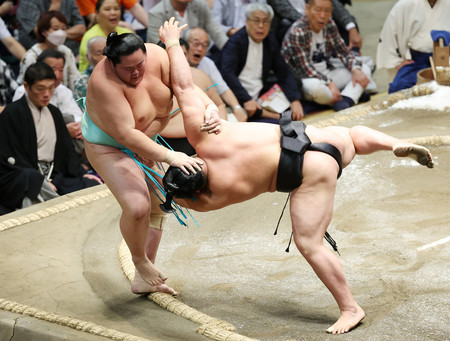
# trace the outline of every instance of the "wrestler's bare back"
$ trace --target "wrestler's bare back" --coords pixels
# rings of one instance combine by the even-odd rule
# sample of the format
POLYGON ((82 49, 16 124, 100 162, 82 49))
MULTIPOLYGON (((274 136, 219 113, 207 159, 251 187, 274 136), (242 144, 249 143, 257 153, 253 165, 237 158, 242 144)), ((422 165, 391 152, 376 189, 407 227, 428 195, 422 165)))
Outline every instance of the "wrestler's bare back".
POLYGON ((155 135, 163 129, 169 120, 170 111, 172 107, 172 92, 168 85, 170 84, 168 59, 164 50, 153 44, 145 44, 147 50, 144 73, 141 81, 135 86, 126 83, 115 73, 112 63, 105 58, 97 64, 89 80, 86 98, 86 108, 92 121, 105 132, 114 137, 117 133, 117 127, 127 124, 151 137, 155 135))
MULTIPOLYGON (((281 134, 279 125, 260 123, 243 123, 223 122, 221 134, 215 136, 209 135, 203 139, 195 147, 198 156, 206 162, 208 178, 208 188, 203 194, 207 196, 214 196, 207 199, 203 203, 200 201, 189 206, 200 211, 220 208, 232 204, 248 200, 262 193, 276 191, 276 184, 281 150, 280 145, 281 134)), ((306 132, 312 142, 326 142, 335 145, 340 151, 343 157, 343 165, 345 166, 353 159, 355 152, 353 144, 347 128, 341 127, 332 127, 320 129, 307 126, 306 132)), ((332 158, 322 152, 324 157, 332 158)), ((320 153, 309 151, 306 153, 320 153)))

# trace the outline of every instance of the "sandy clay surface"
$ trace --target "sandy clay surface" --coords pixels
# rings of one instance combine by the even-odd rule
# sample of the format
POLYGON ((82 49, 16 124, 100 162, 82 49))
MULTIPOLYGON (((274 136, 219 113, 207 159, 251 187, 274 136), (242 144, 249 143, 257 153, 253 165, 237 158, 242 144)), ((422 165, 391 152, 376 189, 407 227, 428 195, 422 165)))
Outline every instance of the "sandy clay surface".
MULTIPOLYGON (((434 169, 427 169, 408 159, 395 159, 389 151, 358 157, 344 172, 338 183, 334 215, 329 231, 338 244, 342 262, 351 289, 357 301, 366 311, 367 317, 359 327, 341 338, 348 340, 446 340, 450 337, 449 318, 449 251, 450 145, 429 145, 437 165, 434 169)), ((11 311, 6 308, 15 302, 37 310, 74 318, 129 335, 131 340, 138 337, 151 340, 205 340, 212 339, 195 332, 200 325, 165 309, 143 297, 132 294, 117 255, 121 237, 118 227, 119 207, 105 187, 101 186, 13 213, 0 219, 0 247, 2 256, 0 260, 0 340, 101 340, 105 338, 28 316, 21 311, 11 311), (4 228, 6 222, 38 212, 52 209, 58 212, 29 223, 24 222, 13 228, 4 228), (97 193, 103 193, 98 199, 58 211, 64 205, 97 193)), ((200 226, 180 227, 173 217, 166 229, 160 249, 157 264, 169 277, 168 283, 180 292, 178 301, 198 311, 233 325, 236 331, 226 340, 331 340, 337 337, 325 334, 325 330, 338 318, 339 312, 333 299, 293 245, 289 253, 285 252, 290 234, 289 213, 284 213, 277 236, 273 234, 287 194, 276 193, 263 195, 253 200, 214 212, 193 214, 200 226)), ((405 138, 413 138, 450 135, 449 111, 405 110, 390 109, 372 113, 341 123, 347 126, 362 124, 405 138)), ((315 122, 328 119, 330 115, 315 118, 315 122)))

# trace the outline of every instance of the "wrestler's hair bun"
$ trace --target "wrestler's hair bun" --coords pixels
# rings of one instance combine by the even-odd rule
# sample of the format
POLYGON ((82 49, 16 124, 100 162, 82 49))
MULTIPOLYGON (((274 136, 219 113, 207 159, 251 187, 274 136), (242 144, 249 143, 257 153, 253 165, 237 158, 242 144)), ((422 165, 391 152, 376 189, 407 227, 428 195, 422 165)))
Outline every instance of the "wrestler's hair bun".
POLYGON ((195 173, 189 172, 189 174, 184 173, 180 168, 171 166, 168 169, 163 179, 163 185, 166 191, 173 193, 175 197, 180 198, 194 198, 196 191, 201 189, 205 186, 206 182, 206 178, 202 170, 195 173))
POLYGON ((105 49, 104 47, 102 55, 109 56, 111 51, 111 47, 117 39, 118 35, 117 32, 113 31, 114 32, 109 33, 107 39, 105 49))
POLYGON ((117 32, 113 31, 114 32, 109 33, 107 39, 107 45, 111 44, 115 39, 118 35, 117 32))

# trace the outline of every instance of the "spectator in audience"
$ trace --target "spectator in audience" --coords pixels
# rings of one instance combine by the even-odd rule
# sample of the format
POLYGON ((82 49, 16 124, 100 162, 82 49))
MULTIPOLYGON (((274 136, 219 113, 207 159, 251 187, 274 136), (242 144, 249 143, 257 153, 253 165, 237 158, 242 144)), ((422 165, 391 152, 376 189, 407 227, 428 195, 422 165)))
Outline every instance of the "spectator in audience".
MULTIPOLYGON (((0 58, 0 107, 5 105, 11 102, 14 92, 18 85, 15 79, 15 75, 11 67, 4 61, 0 58)), ((21 59, 25 53, 25 50, 21 44, 16 40, 12 37, 9 31, 1 18, 0 19, 0 40, 4 45, 17 59, 21 59)))
POLYGON ((272 8, 268 4, 252 3, 246 8, 246 25, 232 36, 222 50, 220 68, 223 77, 247 113, 250 120, 254 120, 261 117, 278 120, 279 114, 260 107, 256 100, 275 83, 268 80, 269 72, 273 72, 276 77, 276 81, 290 102, 290 107, 293 113, 293 119, 298 120, 303 119, 303 110, 300 100, 301 96, 296 82, 280 53, 279 45, 274 35, 269 33, 273 12, 272 8))
MULTIPOLYGON (((37 62, 44 63, 51 67, 55 75, 55 88, 51 96, 50 103, 60 110, 61 112, 72 140, 75 150, 78 154, 83 155, 84 149, 84 144, 81 132, 81 122, 82 111, 75 101, 71 90, 62 84, 63 73, 65 60, 63 54, 57 50, 47 49, 40 54, 37 59, 37 62)), ((23 85, 18 87, 13 97, 13 101, 16 101, 23 97, 26 90, 25 86, 23 85)), ((87 161, 84 156, 85 164, 87 161)))
POLYGON ((0 18, 0 40, 1 42, 11 54, 19 60, 21 60, 24 56, 26 51, 24 47, 13 37, 7 28, 2 18, 0 18))
POLYGON ((75 56, 78 55, 79 42, 76 42, 82 37, 86 30, 86 26, 82 17, 74 0, 20 0, 18 7, 16 16, 18 21, 19 31, 19 42, 27 49, 31 48, 38 40, 37 35, 37 25, 40 15, 45 12, 54 11, 59 11, 65 16, 67 29, 67 38, 65 42, 66 46, 70 47, 75 56))
POLYGON ((160 2, 160 0, 141 0, 141 3, 147 13, 149 12, 151 8, 153 8, 156 4, 160 2))
MULTIPOLYGON (((362 46, 362 38, 358 30, 358 29, 355 17, 350 13, 348 11, 340 0, 332 0, 333 8, 332 17, 336 24, 342 38, 343 38, 349 49, 359 53, 362 46)), ((309 0, 268 0, 268 2, 273 8, 276 16, 279 20, 277 31, 277 37, 281 43, 286 32, 291 25, 302 16, 305 16, 305 3, 309 0)))
POLYGON ((100 36, 107 37, 109 33, 116 31, 119 34, 132 32, 130 29, 118 26, 121 15, 121 9, 118 0, 98 0, 95 7, 96 17, 96 24, 89 29, 85 34, 82 39, 80 46, 79 71, 82 72, 88 68, 89 62, 86 57, 87 51, 87 43, 93 36, 100 36))
POLYGON ((432 54, 433 50, 433 41, 430 34, 431 30, 441 30, 450 31, 450 1, 442 0, 399 0, 391 10, 385 22, 380 35, 377 52, 377 67, 389 69, 395 78, 389 86, 389 93, 412 87, 417 83, 417 72, 430 66, 429 58, 432 54))
POLYGON ((93 70, 95 66, 103 57, 103 50, 106 44, 106 38, 102 36, 95 36, 90 39, 87 43, 87 52, 86 56, 89 63, 88 68, 81 73, 74 83, 74 87, 73 94, 75 100, 79 99, 86 96, 88 81, 93 70))
POLYGON ((122 19, 125 24, 133 31, 141 37, 144 41, 148 40, 146 39, 148 24, 148 10, 145 9, 141 1, 138 0, 137 2, 141 8, 138 17, 144 16, 145 20, 144 24, 137 18, 135 16, 131 10, 126 10, 123 5, 123 12, 122 19))
POLYGON ((0 0, 0 17, 4 20, 6 25, 8 26, 13 23, 14 12, 17 6, 18 2, 17 0, 0 0))
POLYGON ((67 33, 66 29, 67 21, 64 15, 58 11, 49 11, 41 14, 37 24, 36 36, 38 40, 38 43, 34 44, 30 49, 26 51, 25 55, 20 64, 20 72, 17 80, 19 84, 22 84, 24 80, 24 74, 29 65, 35 63, 38 56, 44 51, 48 49, 52 49, 62 52, 65 58, 65 63, 63 79, 64 85, 70 88, 73 88, 73 83, 79 74, 76 64, 75 57, 71 49, 64 45, 63 46, 67 33))
POLYGON ((0 117, 0 204, 12 210, 24 207, 81 189, 99 184, 101 181, 93 175, 87 174, 81 165, 79 156, 75 153, 61 113, 58 108, 49 103, 55 87, 55 76, 51 67, 44 63, 37 63, 30 66, 25 73, 25 83, 26 94, 19 100, 7 105, 0 117))
POLYGON ((284 38, 281 51, 286 62, 292 71, 298 82, 302 82, 305 100, 313 101, 320 104, 332 105, 336 111, 342 110, 352 106, 358 102, 365 89, 371 81, 371 69, 356 59, 346 46, 339 34, 336 26, 331 19, 332 9, 332 0, 310 0, 305 7, 306 15, 295 22, 288 31, 284 38), (343 67, 333 67, 330 63, 330 59, 333 53, 342 60, 343 67))
POLYGON ((245 12, 246 8, 249 3, 267 3, 267 0, 215 0, 213 4, 212 14, 215 19, 222 27, 222 28, 229 38, 231 36, 236 32, 245 25, 245 12))
MULTIPOLYGON (((0 16, 4 23, 6 28, 13 37, 18 37, 17 22, 15 13, 17 9, 18 4, 18 0, 0 0, 0 16)), ((9 48, 6 47, 3 42, 0 41, 0 54, 1 58, 11 67, 17 77, 19 70, 19 66, 20 60, 14 55, 10 52, 9 48)))
POLYGON ((231 91, 213 60, 206 56, 207 49, 210 44, 209 36, 205 30, 199 27, 190 29, 187 34, 188 44, 188 48, 186 56, 190 66, 201 70, 207 74, 212 81, 213 84, 217 84, 216 88, 218 93, 222 99, 232 110, 238 121, 247 121, 247 115, 239 103, 239 102, 233 92, 231 91))
POLYGON ((16 81, 12 70, 7 63, 0 59, 0 114, 4 107, 4 106, 11 102, 15 91, 17 89, 18 85, 16 81))
MULTIPOLYGON (((214 43, 219 50, 226 44, 227 38, 220 25, 213 17, 210 9, 204 0, 162 0, 149 11, 149 15, 147 35, 147 42, 156 43, 159 41, 159 35, 158 30, 163 23, 173 17, 182 24, 188 24, 188 27, 200 27, 206 30, 214 43)), ((182 37, 187 40, 185 36, 182 37)))
MULTIPOLYGON (((143 26, 148 27, 148 13, 144 8, 139 1, 135 0, 119 0, 119 6, 123 6, 124 9, 130 12, 143 26)), ((92 25, 95 24, 96 10, 96 6, 97 0, 76 0, 80 13, 85 19, 88 25, 92 25)), ((118 25, 129 28, 127 24, 121 21, 118 25)))

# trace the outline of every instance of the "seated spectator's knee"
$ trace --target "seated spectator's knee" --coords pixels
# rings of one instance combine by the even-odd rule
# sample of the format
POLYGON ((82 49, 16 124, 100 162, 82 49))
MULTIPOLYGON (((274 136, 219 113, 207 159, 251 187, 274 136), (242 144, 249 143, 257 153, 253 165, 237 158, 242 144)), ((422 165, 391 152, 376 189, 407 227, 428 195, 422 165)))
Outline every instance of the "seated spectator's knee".
POLYGON ((370 67, 368 65, 364 64, 362 64, 361 72, 362 71, 364 73, 367 78, 371 78, 372 73, 370 67))
POLYGON ((331 102, 332 98, 332 94, 329 88, 325 85, 320 85, 322 86, 318 86, 316 90, 313 94, 313 98, 315 102, 324 105, 329 105, 331 102))
POLYGON ((326 105, 331 103, 332 95, 330 90, 327 85, 320 80, 315 78, 310 78, 308 79, 303 79, 302 81, 303 87, 303 91, 307 100, 311 100, 317 103, 326 105))
POLYGON ((389 94, 402 90, 410 88, 416 84, 417 83, 409 80, 401 79, 400 77, 396 77, 393 82, 389 84, 388 94, 389 92, 389 94))

